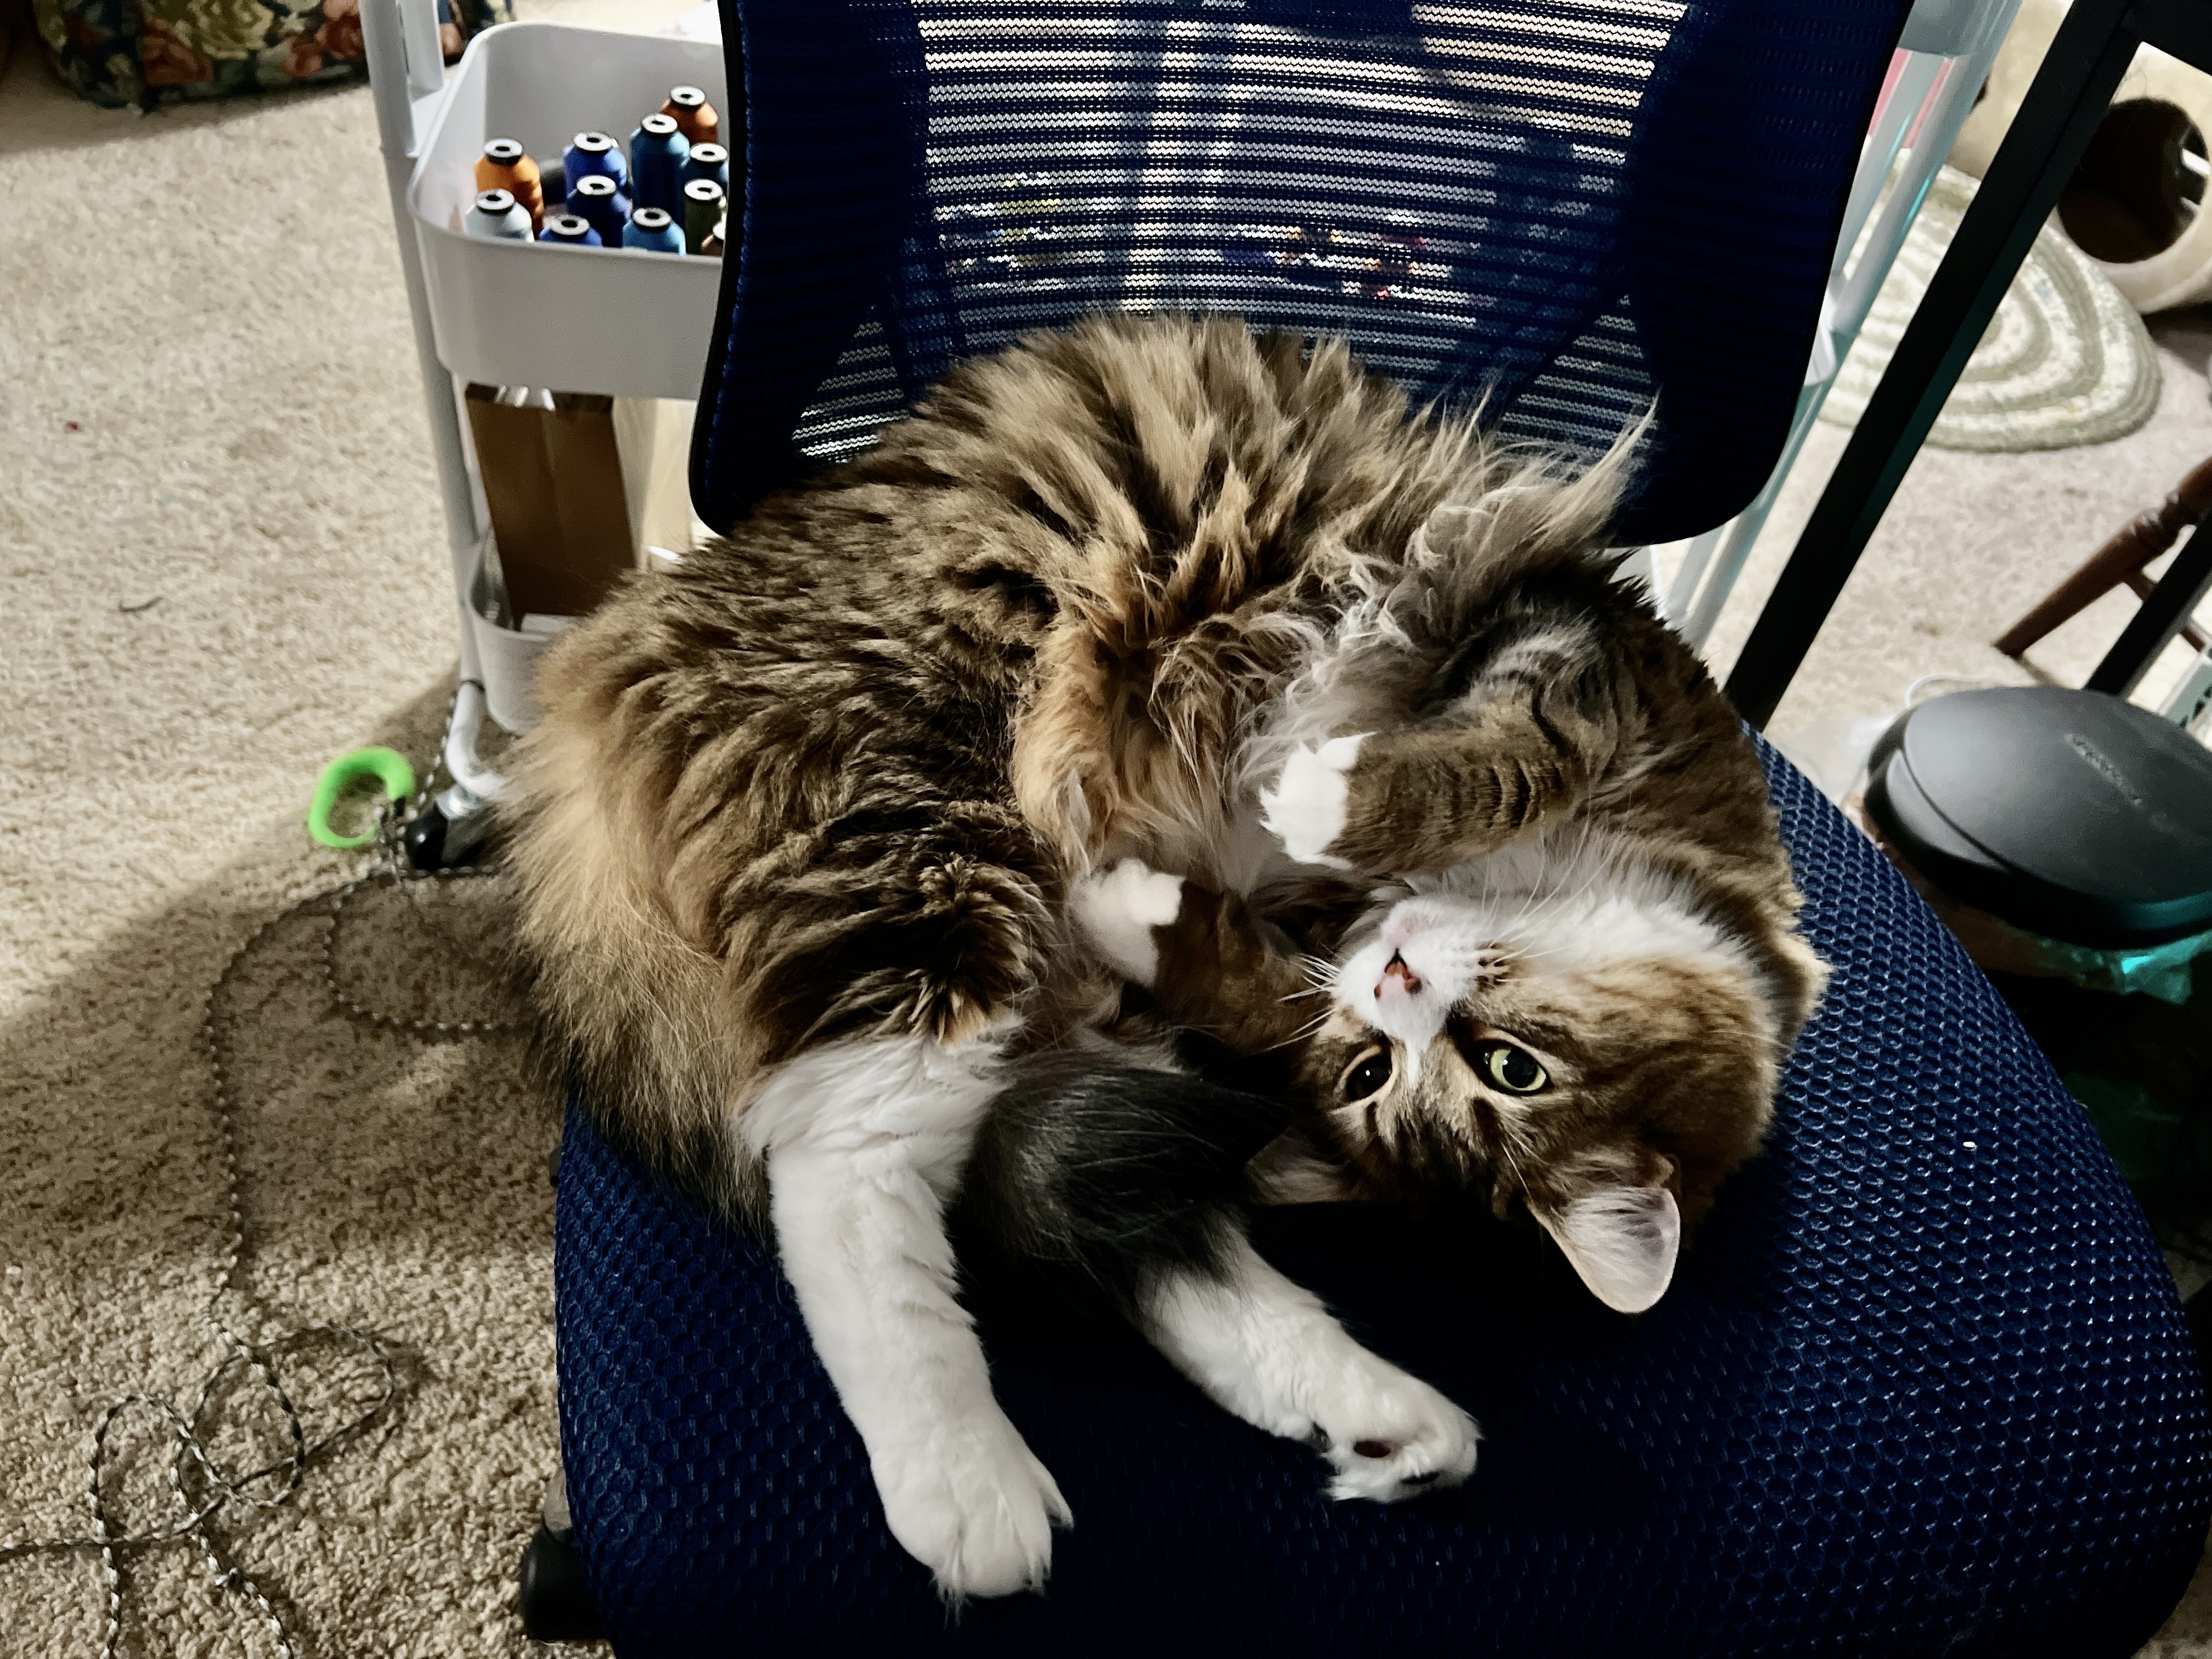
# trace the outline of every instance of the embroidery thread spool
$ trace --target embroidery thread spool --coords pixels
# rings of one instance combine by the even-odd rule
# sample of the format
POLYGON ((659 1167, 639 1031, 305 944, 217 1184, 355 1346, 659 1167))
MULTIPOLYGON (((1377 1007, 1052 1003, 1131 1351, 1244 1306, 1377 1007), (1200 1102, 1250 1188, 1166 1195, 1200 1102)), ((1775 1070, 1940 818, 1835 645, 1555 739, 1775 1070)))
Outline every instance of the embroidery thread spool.
POLYGON ((622 246, 623 228, 629 216, 631 205, 609 174, 590 174, 574 183, 568 202, 568 212, 586 221, 608 246, 622 246))
POLYGON ((726 222, 718 222, 704 240, 699 250, 702 254, 719 258, 725 253, 726 234, 726 222))
POLYGON ((653 206, 672 214, 682 210, 679 174, 690 147, 672 117, 657 113, 646 116, 630 137, 631 199, 636 206, 653 206))
POLYGON ((720 185, 710 179, 695 179, 684 185, 684 224, 687 249, 704 253, 706 242, 716 225, 723 221, 726 211, 726 193, 720 185))
POLYGON ((463 230, 468 237, 481 240, 532 240, 530 216, 507 190, 495 189, 480 191, 464 221, 463 230))
POLYGON ((693 143, 681 175, 684 181, 704 179, 712 179, 726 191, 729 186, 728 150, 718 143, 693 143))
POLYGON ((708 101, 703 90, 695 86, 678 86, 672 88, 660 112, 674 119, 689 143, 719 143, 719 116, 708 101))
POLYGON ((508 191, 531 216, 533 231, 543 225, 544 204, 541 173, 537 162, 525 152, 520 142, 497 137, 489 142, 475 167, 475 179, 478 191, 502 189, 508 191))
POLYGON ((622 154, 612 137, 599 131, 583 131, 577 133, 562 155, 564 181, 572 198, 581 179, 596 173, 612 178, 618 189, 627 185, 629 174, 622 154))
POLYGON ((547 217, 537 238, 539 241, 576 246, 604 246, 604 239, 587 220, 579 216, 566 214, 557 214, 547 217))
POLYGON ((685 248, 684 236, 666 210, 649 206, 635 209, 623 231, 622 245, 625 249, 682 254, 685 248))

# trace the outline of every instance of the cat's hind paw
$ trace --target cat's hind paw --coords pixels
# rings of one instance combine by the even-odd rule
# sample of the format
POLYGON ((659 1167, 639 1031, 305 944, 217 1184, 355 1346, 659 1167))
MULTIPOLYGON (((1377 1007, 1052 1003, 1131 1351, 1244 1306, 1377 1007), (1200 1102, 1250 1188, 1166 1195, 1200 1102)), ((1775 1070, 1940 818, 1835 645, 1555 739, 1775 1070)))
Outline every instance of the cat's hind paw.
POLYGON ((1036 1458, 1009 1420, 994 1407, 939 1426, 911 1459, 872 1459, 890 1531, 900 1545, 933 1571, 940 1595, 948 1602, 1042 1589, 1049 1573, 1053 1528, 1072 1527, 1073 1516, 1052 1475, 1036 1458))
POLYGON ((1466 1481, 1475 1468, 1480 1432, 1472 1417, 1437 1389, 1374 1356, 1362 1352, 1366 1364, 1349 1370, 1316 1416, 1319 1429, 1330 1441, 1324 1453, 1337 1472, 1329 1489, 1334 1498, 1391 1503, 1466 1481))
POLYGON ((1109 871, 1092 873, 1076 881, 1069 896, 1072 913, 1085 939, 1103 960, 1131 981, 1151 989, 1158 975, 1159 959, 1152 929, 1175 923, 1180 913, 1183 883, 1180 877, 1154 870, 1135 858, 1125 858, 1109 871))
POLYGON ((1343 869, 1352 867, 1348 860, 1330 855, 1326 849, 1341 836, 1347 822, 1350 794, 1348 775, 1367 733, 1331 738, 1317 745, 1302 745, 1291 755, 1273 787, 1261 792, 1261 823, 1279 840, 1289 857, 1300 863, 1343 869))

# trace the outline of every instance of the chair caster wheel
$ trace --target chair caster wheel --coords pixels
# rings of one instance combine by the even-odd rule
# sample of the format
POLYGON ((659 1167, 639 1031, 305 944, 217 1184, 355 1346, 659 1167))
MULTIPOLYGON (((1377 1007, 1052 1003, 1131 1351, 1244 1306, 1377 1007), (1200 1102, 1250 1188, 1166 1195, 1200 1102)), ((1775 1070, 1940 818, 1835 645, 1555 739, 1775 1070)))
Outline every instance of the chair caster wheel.
POLYGON ((482 807, 463 817, 449 817, 437 800, 431 800, 406 830, 404 839, 409 865, 418 871, 433 872, 469 864, 485 842, 491 829, 491 814, 482 807))
POLYGON ((581 1642, 603 1638, 605 1629, 589 1594, 580 1555, 572 1544, 542 1524, 522 1556, 520 1572, 520 1606, 526 1632, 534 1639, 549 1642, 581 1642))

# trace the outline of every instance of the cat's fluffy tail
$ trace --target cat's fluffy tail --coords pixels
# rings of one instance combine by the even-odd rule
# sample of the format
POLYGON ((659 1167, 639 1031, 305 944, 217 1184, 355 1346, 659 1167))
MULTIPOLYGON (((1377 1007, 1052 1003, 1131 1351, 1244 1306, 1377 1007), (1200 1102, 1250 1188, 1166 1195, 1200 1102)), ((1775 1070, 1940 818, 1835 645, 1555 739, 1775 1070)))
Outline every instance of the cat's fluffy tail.
POLYGON ((962 1261, 998 1277, 1065 1287, 1072 1279, 1133 1314, 1146 1285, 1164 1273, 1218 1274, 1242 1231, 1248 1193, 1246 1166, 1288 1124, 1289 1109, 1276 1101, 1173 1072, 1106 1062, 1093 1054, 1061 1052, 1034 1055, 1014 1065, 1006 1087, 993 1100, 963 1174, 951 1220, 962 1261))

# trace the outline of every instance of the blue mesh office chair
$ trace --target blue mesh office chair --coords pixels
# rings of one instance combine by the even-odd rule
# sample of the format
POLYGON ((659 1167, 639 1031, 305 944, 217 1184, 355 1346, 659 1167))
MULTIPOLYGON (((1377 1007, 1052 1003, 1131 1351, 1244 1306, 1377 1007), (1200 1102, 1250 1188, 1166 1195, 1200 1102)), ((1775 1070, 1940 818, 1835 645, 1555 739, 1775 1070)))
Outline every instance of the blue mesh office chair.
MULTIPOLYGON (((556 1267, 563 1452, 574 1539, 592 1598, 624 1658, 744 1653, 1373 1653, 2126 1655, 2159 1623, 2189 1577, 2212 1512, 2212 1436, 2188 1327, 2144 1221, 2078 1109, 1986 982, 1893 869, 1793 772, 1770 757, 1772 787, 1835 985, 1790 1068, 1772 1147, 1732 1181, 1665 1301, 1636 1320, 1605 1312, 1537 1237, 1489 1224, 1321 1210, 1265 1217, 1262 1248, 1333 1300, 1364 1338, 1468 1405, 1486 1431, 1483 1466, 1467 1486, 1391 1509, 1328 1502, 1315 1460, 1216 1411, 1128 1332, 985 1322, 1000 1398, 1073 1505, 1048 1595, 970 1606, 956 1626, 885 1529, 860 1447, 819 1369, 772 1257, 625 1163, 573 1113, 561 1165, 556 1267)), ((695 502, 721 526, 803 459, 848 453, 951 361, 1093 307, 1231 309, 1256 321, 1340 331, 1425 398, 1477 397, 1513 429, 1594 448, 1657 394, 1655 446, 1623 539, 1684 536, 1731 516, 1765 479, 1790 415, 1858 143, 1905 9, 1893 0, 724 0, 733 86, 744 85, 744 216, 693 456, 695 502)))

